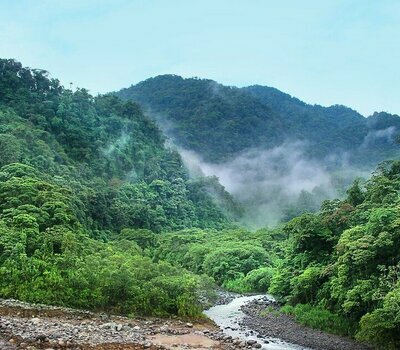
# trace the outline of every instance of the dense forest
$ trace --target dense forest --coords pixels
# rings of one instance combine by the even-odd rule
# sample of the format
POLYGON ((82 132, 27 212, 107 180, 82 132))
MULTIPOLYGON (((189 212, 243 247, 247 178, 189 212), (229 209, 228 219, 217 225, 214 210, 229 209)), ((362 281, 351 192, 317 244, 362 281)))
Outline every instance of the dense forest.
POLYGON ((242 88, 224 86, 212 80, 193 78, 186 79, 175 75, 162 75, 144 81, 115 93, 121 98, 139 103, 173 141, 184 158, 186 163, 199 165, 200 170, 207 175, 216 175, 244 210, 242 220, 248 228, 259 228, 266 225, 271 226, 306 212, 316 212, 324 199, 343 197, 347 188, 356 177, 366 178, 379 162, 400 157, 400 148, 397 142, 400 128, 400 116, 380 112, 366 118, 350 108, 340 105, 328 107, 307 104, 274 88, 256 85, 242 88))
POLYGON ((73 91, 64 88, 45 71, 25 68, 15 60, 0 60, 0 67, 0 276, 0 296, 83 307, 114 309, 128 313, 181 313, 178 305, 193 302, 193 291, 200 282, 198 278, 164 262, 153 263, 144 248, 136 244, 134 237, 148 232, 158 233, 193 227, 219 229, 228 225, 239 211, 229 194, 212 178, 190 180, 178 154, 165 146, 165 138, 155 124, 143 114, 137 104, 120 100, 114 96, 91 96, 84 88, 73 91))
MULTIPOLYGON (((170 148, 158 126, 143 113, 139 105, 110 94, 93 97, 84 89, 68 90, 44 71, 26 68, 14 60, 0 60, 0 297, 55 304, 122 314, 195 317, 201 316, 204 301, 212 299, 215 285, 237 292, 271 292, 284 306, 280 311, 292 314, 301 323, 335 333, 352 336, 381 348, 395 349, 400 347, 400 212, 400 161, 383 162, 367 181, 356 180, 347 190, 344 198, 324 201, 318 213, 306 213, 276 227, 250 231, 237 225, 242 209, 218 182, 216 178, 190 177, 179 154, 170 148)), ((264 104, 258 97, 245 98, 242 90, 225 88, 237 97, 232 113, 238 112, 238 105, 247 110, 249 101, 254 101, 254 115, 266 116, 264 104)), ((392 127, 399 117, 379 114, 366 120, 377 129, 392 127)), ((236 135, 216 157, 225 157, 250 142, 236 135)), ((180 95, 183 110, 195 90, 180 95)), ((269 122, 282 122, 271 108, 269 122)), ((258 122, 255 116, 248 127, 258 132, 258 122)), ((195 84, 211 85, 209 81, 193 80, 195 84)), ((171 102, 166 88, 164 104, 171 102)), ((161 100, 165 85, 160 85, 159 96, 161 100)), ((339 107, 340 113, 354 113, 339 107)), ((216 139, 221 136, 215 124, 216 139)), ((181 133, 188 127, 180 123, 181 133)), ((201 133, 199 125, 191 124, 201 133)), ((220 120, 214 116, 209 122, 220 120)))
POLYGON ((339 105, 328 107, 307 104, 274 88, 258 85, 241 88, 224 86, 212 80, 195 78, 185 79, 176 75, 162 75, 121 90, 115 94, 126 100, 133 100, 143 105, 177 143, 184 148, 196 151, 207 161, 219 163, 233 158, 248 148, 266 149, 278 146, 283 142, 305 141, 307 157, 323 160, 333 167, 340 165, 344 158, 352 164, 368 169, 379 162, 399 155, 399 150, 395 143, 400 125, 400 116, 383 113, 378 113, 366 118, 350 108, 339 105))

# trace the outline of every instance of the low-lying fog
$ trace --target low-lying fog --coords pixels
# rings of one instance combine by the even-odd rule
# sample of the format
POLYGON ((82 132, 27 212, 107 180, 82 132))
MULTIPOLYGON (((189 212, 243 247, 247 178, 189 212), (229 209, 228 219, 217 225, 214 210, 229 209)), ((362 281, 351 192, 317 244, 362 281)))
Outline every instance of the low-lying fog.
POLYGON ((346 173, 342 172, 330 173, 324 163, 309 159, 305 155, 306 144, 299 142, 288 142, 274 148, 261 150, 257 149, 250 150, 241 154, 231 161, 219 164, 206 163, 196 152, 177 148, 192 176, 217 176, 220 182, 246 209, 244 221, 252 227, 272 226, 304 211, 318 210, 320 204, 324 199, 340 197, 342 194, 340 188, 345 187, 357 176, 366 175, 356 171, 349 171, 347 166, 346 173))

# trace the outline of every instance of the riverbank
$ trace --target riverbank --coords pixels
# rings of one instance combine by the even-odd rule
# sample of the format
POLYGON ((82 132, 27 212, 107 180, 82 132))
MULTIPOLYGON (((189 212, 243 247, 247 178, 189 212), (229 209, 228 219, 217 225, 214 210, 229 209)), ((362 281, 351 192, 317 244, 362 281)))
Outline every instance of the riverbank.
POLYGON ((268 297, 258 296, 250 297, 236 296, 232 294, 225 299, 226 305, 214 306, 221 308, 227 307, 227 323, 222 323, 219 327, 208 319, 201 320, 193 323, 175 318, 128 318, 72 309, 25 303, 13 300, 0 300, 0 349, 9 350, 65 349, 84 350, 137 350, 141 349, 160 350, 206 350, 210 349, 229 350, 249 350, 253 348, 280 349, 349 350, 371 350, 369 347, 349 339, 325 333, 299 325, 289 316, 276 313, 264 313, 260 317, 260 312, 265 310, 272 303, 268 297))
POLYGON ((11 300, 0 300, 0 350, 15 350, 19 349, 32 350, 42 349, 51 350, 59 349, 88 350, 137 350, 141 349, 154 350, 206 350, 211 349, 228 350, 251 349, 251 345, 240 342, 225 334, 213 323, 207 319, 192 323, 175 318, 128 318, 66 308, 32 304, 11 300))
POLYGON ((239 325, 244 329, 250 329, 259 338, 274 337, 282 339, 288 342, 317 350, 371 350, 372 348, 364 344, 361 344, 351 339, 330 334, 324 332, 300 325, 291 316, 275 312, 263 312, 269 306, 277 307, 278 306, 266 298, 261 298, 250 302, 242 306, 241 309, 246 316, 240 320, 239 325))

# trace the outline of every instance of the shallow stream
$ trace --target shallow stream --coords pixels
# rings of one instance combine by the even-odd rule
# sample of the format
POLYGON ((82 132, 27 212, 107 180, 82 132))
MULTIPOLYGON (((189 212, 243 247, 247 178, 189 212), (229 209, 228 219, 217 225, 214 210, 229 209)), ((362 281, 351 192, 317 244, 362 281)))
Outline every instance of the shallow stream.
POLYGON ((246 315, 240 310, 241 306, 254 300, 267 298, 271 300, 274 300, 272 296, 268 295, 255 295, 251 296, 241 296, 234 299, 229 303, 224 305, 217 305, 212 307, 204 312, 207 316, 215 322, 224 332, 226 334, 244 341, 251 340, 249 339, 255 340, 262 345, 262 349, 275 350, 308 350, 305 347, 288 343, 280 339, 269 337, 259 338, 255 332, 250 329, 239 325, 239 323, 246 315))

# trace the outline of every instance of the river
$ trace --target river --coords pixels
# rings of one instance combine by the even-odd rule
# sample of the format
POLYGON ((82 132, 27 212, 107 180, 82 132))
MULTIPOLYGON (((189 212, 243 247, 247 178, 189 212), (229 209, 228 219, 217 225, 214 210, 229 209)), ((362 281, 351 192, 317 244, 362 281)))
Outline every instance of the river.
POLYGON ((274 300, 272 296, 268 295, 255 295, 251 296, 241 296, 234 299, 229 303, 224 305, 217 305, 212 307, 204 312, 212 320, 224 331, 224 333, 231 336, 245 341, 250 340, 255 340, 262 345, 262 349, 271 350, 310 350, 309 348, 289 343, 277 338, 267 337, 260 338, 254 331, 245 327, 239 325, 239 322, 244 318, 245 314, 240 309, 242 305, 254 300, 267 298, 270 300, 274 300))

